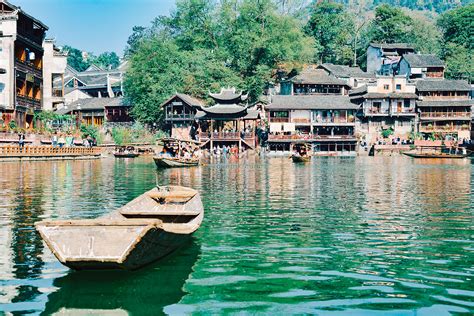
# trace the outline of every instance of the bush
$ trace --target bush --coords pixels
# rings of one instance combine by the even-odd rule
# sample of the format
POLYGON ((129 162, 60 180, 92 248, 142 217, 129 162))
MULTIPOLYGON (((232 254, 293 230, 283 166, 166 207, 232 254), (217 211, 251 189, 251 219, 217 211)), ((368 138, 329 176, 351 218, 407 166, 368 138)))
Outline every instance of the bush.
POLYGON ((14 130, 15 129, 17 128, 17 125, 15 121, 13 120, 11 121, 10 121, 8 125, 10 129, 14 130))
POLYGON ((392 135, 393 135, 394 131, 393 128, 389 127, 391 128, 385 129, 381 132, 381 134, 383 138, 387 138, 392 135))
POLYGON ((99 136, 99 132, 98 128, 92 125, 88 125, 82 124, 80 127, 80 131, 82 135, 83 138, 85 138, 88 136, 89 136, 94 139, 98 140, 99 136))
POLYGON ((151 132, 143 125, 137 122, 130 128, 124 127, 116 127, 112 129, 112 137, 115 143, 120 146, 133 143, 154 143, 157 139, 168 136, 165 132, 159 130, 154 133, 151 132))

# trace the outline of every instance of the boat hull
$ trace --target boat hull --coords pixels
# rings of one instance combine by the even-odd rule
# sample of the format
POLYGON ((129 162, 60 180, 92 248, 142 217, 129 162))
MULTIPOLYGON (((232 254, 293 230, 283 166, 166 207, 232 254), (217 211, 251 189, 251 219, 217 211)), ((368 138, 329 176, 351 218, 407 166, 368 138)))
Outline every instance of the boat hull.
POLYGON ((134 270, 151 263, 173 252, 189 240, 191 235, 199 228, 204 217, 204 210, 200 196, 197 191, 188 188, 171 186, 151 190, 136 198, 110 215, 96 219, 88 220, 44 221, 36 223, 36 228, 47 245, 59 261, 71 269, 80 270, 90 270, 121 269, 134 270))
POLYGON ((291 157, 294 163, 301 163, 310 162, 311 160, 311 156, 303 156, 305 157, 299 156, 293 156, 291 157))
POLYGON ((153 158, 157 167, 162 168, 172 168, 189 167, 198 166, 199 164, 199 160, 186 160, 173 158, 155 157, 153 158))
POLYGON ((113 155, 116 157, 114 158, 135 158, 139 156, 140 155, 136 153, 122 154, 117 153, 113 155))
POLYGON ((428 153, 416 153, 404 152, 403 154, 410 157, 414 158, 433 159, 460 159, 468 157, 468 154, 464 155, 458 154, 452 154, 428 153))

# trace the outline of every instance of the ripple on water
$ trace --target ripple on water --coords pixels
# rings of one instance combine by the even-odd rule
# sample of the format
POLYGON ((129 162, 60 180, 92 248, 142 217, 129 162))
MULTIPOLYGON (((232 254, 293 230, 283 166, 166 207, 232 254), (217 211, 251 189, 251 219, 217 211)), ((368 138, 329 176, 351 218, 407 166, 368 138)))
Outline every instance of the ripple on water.
POLYGON ((422 315, 474 314, 474 294, 472 290, 474 230, 473 221, 474 165, 467 160, 452 163, 423 162, 398 157, 316 158, 309 164, 296 166, 287 159, 249 159, 246 165, 222 161, 195 168, 157 171, 150 158, 121 161, 106 159, 92 161, 48 162, 0 164, 0 293, 1 311, 21 313, 88 311, 139 314, 155 314, 160 311, 176 315, 199 313, 208 314, 245 313, 254 314, 281 314, 422 315), (61 218, 94 218, 111 211, 155 185, 157 180, 160 185, 179 184, 195 187, 202 193, 206 214, 202 227, 195 235, 193 245, 178 252, 168 260, 141 271, 101 276, 71 273, 57 262, 33 229, 37 220, 61 218))

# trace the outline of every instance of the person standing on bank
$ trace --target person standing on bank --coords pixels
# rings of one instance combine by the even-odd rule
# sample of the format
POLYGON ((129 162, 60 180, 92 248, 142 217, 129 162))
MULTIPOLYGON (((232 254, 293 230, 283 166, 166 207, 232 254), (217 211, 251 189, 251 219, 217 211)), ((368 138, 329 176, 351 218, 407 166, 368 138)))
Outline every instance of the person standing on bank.
POLYGON ((57 147, 58 143, 58 140, 57 133, 55 132, 52 137, 52 144, 53 148, 57 147))
POLYGON ((61 134, 58 141, 59 147, 59 148, 63 148, 66 142, 64 136, 61 134))
POLYGON ((19 143, 20 152, 22 152, 24 145, 25 140, 25 136, 21 131, 19 134, 19 139, 18 143, 19 143))

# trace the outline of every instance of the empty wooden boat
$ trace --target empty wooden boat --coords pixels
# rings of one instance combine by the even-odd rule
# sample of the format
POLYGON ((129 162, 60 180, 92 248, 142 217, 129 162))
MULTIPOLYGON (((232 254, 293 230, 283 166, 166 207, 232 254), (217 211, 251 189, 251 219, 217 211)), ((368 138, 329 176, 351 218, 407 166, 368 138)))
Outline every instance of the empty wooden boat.
POLYGON ((447 147, 421 147, 412 151, 403 152, 404 155, 414 158, 429 158, 460 159, 468 157, 472 153, 464 147, 455 148, 447 147))
POLYGON ((290 158, 292 158, 293 162, 297 163, 301 163, 310 162, 311 160, 311 156, 304 156, 294 155, 290 158))
POLYGON ((153 189, 136 198, 110 215, 96 219, 87 220, 45 221, 37 223, 36 227, 45 242, 59 261, 70 268, 78 270, 93 269, 136 269, 159 259, 174 251, 190 237, 200 226, 204 215, 203 207, 199 193, 195 190, 188 188, 176 186, 167 186, 153 189))
POLYGON ((167 157, 153 157, 154 160, 157 167, 162 168, 170 168, 185 167, 189 167, 198 166, 199 164, 199 159, 197 158, 193 158, 185 159, 187 158, 167 157))

